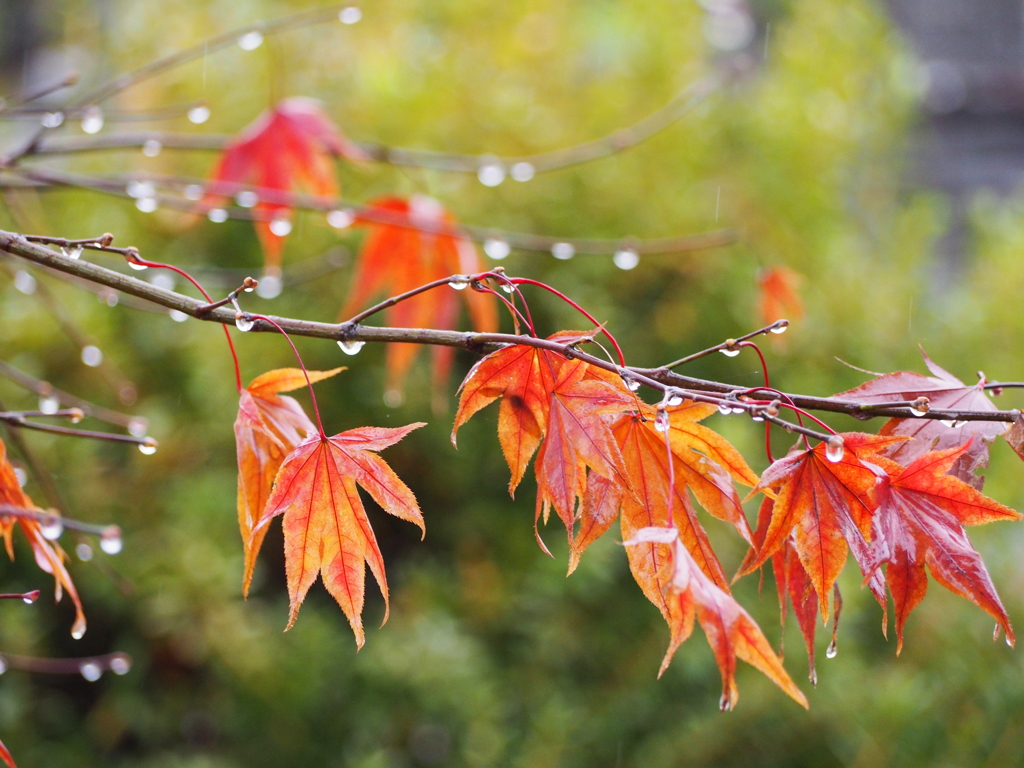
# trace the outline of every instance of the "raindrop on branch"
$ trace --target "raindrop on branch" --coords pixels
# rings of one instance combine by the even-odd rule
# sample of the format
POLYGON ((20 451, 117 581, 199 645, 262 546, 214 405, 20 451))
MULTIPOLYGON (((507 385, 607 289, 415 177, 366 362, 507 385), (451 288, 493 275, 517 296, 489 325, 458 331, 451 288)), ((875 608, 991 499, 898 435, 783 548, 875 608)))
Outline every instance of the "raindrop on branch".
POLYGON ((271 220, 269 227, 270 231, 275 235, 279 237, 286 237, 291 231, 293 226, 289 218, 279 217, 271 220))
POLYGON ((257 48, 262 44, 264 38, 262 33, 256 30, 253 30, 242 35, 238 38, 237 42, 240 48, 247 51, 255 50, 257 48))
POLYGON ((666 432, 669 427, 669 416, 667 411, 663 409, 658 409, 655 416, 654 425, 655 429, 659 432, 666 432))
POLYGON ((464 280, 450 280, 448 284, 454 289, 459 291, 464 290, 469 286, 469 282, 464 280))
POLYGON ((81 350, 81 360, 86 366, 93 367, 97 367, 101 365, 103 361, 103 353, 99 348, 93 345, 88 345, 81 350))
POLYGON ((247 317, 245 313, 239 312, 235 314, 235 324, 239 331, 246 332, 250 331, 254 326, 254 322, 251 318, 247 317))
POLYGON ((148 157, 156 157, 162 152, 162 143, 154 139, 149 139, 144 142, 142 149, 143 154, 148 157))
POLYGON ((738 347, 730 348, 726 347, 719 350, 722 354, 728 357, 734 357, 740 354, 741 349, 738 347))
POLYGON ((56 128, 63 124, 64 120, 64 113, 57 111, 59 112, 53 112, 45 113, 42 118, 41 121, 42 126, 49 129, 56 128))
POLYGON ((478 169, 478 179, 484 186, 491 187, 496 187, 504 181, 506 174, 505 168, 497 158, 488 158, 482 163, 478 169))
POLYGON ((109 555, 115 555, 121 552, 123 546, 123 542, 121 536, 121 529, 117 526, 109 526, 102 534, 100 538, 100 547, 103 552, 109 555))
POLYGON ((513 165, 510 170, 510 175, 512 179, 518 182, 525 182, 531 180, 535 174, 535 169, 533 165, 527 162, 518 162, 513 165))
POLYGON ((150 213, 155 211, 158 207, 158 203, 156 199, 152 197, 145 197, 137 199, 136 206, 141 212, 150 213))
POLYGON ((366 343, 362 341, 337 341, 338 345, 343 352, 348 355, 357 355, 366 343))
POLYGON ((258 204, 259 200, 258 194, 250 190, 243 190, 236 195, 236 202, 239 207, 246 208, 253 208, 258 204))
POLYGON ((485 254, 492 259, 497 260, 501 260, 507 257, 511 250, 508 242, 499 238, 489 238, 484 241, 483 247, 485 254))
POLYGON ((353 6, 348 6, 340 10, 339 15, 339 20, 346 25, 352 25, 360 21, 362 17, 362 12, 360 8, 353 6))
POLYGON ((127 428, 131 435, 137 437, 144 437, 148 429, 148 423, 145 419, 139 418, 132 418, 129 422, 127 428))
POLYGON ((633 270, 639 263, 640 258, 638 253, 632 249, 623 249, 615 252, 613 259, 614 265, 623 270, 633 270))
POLYGON ((789 321, 785 320, 779 320, 770 330, 770 332, 777 335, 781 335, 787 331, 789 326, 789 321))
POLYGON ((39 410, 46 415, 51 415, 56 413, 60 408, 60 401, 56 396, 48 395, 39 398, 39 410))
POLYGON ((91 661, 81 663, 79 670, 83 678, 90 682, 96 682, 102 675, 102 669, 98 664, 92 661, 91 661))
POLYGON ((67 247, 63 246, 61 248, 62 254, 66 257, 73 260, 78 260, 83 252, 83 247, 79 245, 67 247))
POLYGON ((149 437, 137 446, 140 452, 145 455, 151 455, 155 454, 158 444, 156 440, 150 437, 149 437))
POLYGON ((88 134, 96 134, 101 130, 104 124, 104 118, 102 110, 97 106, 92 106, 85 109, 83 113, 83 118, 81 122, 81 129, 88 134))
POLYGON ((571 243, 559 242, 551 246, 551 252, 554 257, 561 260, 567 260, 572 258, 575 254, 575 248, 571 243))
POLYGON ((23 270, 19 270, 16 274, 14 280, 14 285, 17 290, 26 295, 32 295, 36 290, 37 284, 33 275, 23 270))
POLYGON ((338 229, 344 229, 350 226, 354 223, 355 217, 354 213, 348 209, 331 210, 327 216, 328 224, 332 227, 338 229))
POLYGON ((228 220, 228 212, 222 208, 213 208, 208 212, 207 216, 210 221, 216 223, 222 223, 228 220))
POLYGON ((184 187, 183 194, 185 198, 191 201, 198 201, 203 197, 204 191, 202 186, 197 184, 191 184, 184 187))
POLYGON ((209 118, 211 113, 209 108, 204 105, 199 105, 190 109, 187 114, 188 120, 194 124, 204 124, 209 118))
POLYGON ((825 454, 828 461, 836 463, 842 460, 845 452, 844 442, 842 437, 835 435, 828 440, 825 454))
POLYGON ((126 655, 120 654, 112 657, 109 661, 109 669, 115 674, 120 676, 128 673, 131 668, 131 659, 126 655))
POLYGON ((64 526, 59 516, 55 515, 50 515, 40 521, 40 533, 46 539, 52 541, 58 539, 63 534, 64 526))

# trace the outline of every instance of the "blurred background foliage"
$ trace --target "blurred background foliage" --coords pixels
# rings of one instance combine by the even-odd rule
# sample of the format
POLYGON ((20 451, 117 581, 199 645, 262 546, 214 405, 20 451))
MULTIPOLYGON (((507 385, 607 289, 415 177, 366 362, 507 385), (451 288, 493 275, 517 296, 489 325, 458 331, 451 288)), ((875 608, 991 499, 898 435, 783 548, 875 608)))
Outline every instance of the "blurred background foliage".
MULTIPOLYGON (((430 421, 384 456, 420 497, 429 535, 371 509, 393 588, 392 618, 357 655, 344 616, 320 587, 314 588, 294 629, 284 634, 287 607, 279 527, 268 537, 250 599, 240 599, 242 556, 235 518, 234 391, 229 359, 217 328, 106 302, 38 273, 36 279, 138 389, 132 412, 148 418, 161 450, 149 458, 126 446, 24 435, 55 477, 73 517, 123 526, 125 551, 71 564, 91 625, 83 641, 71 641, 68 603, 0 604, 0 651, 69 657, 124 649, 136 659, 131 674, 95 681, 11 671, 0 678, 0 734, 23 766, 712 766, 1012 765, 1024 762, 1024 671, 1019 654, 990 640, 991 622, 977 608, 935 586, 911 619, 902 657, 879 631, 880 613, 850 565, 840 579, 846 599, 837 658, 826 661, 819 637, 819 684, 805 713, 748 666, 740 670, 741 705, 729 715, 718 713, 719 675, 700 632, 682 647, 663 679, 654 679, 669 633, 630 577, 622 549, 611 533, 584 556, 579 572, 565 579, 566 545, 555 527, 542 532, 556 557, 541 554, 530 531, 532 479, 510 501, 491 409, 461 431, 458 452, 448 444, 451 413, 432 413, 426 359, 415 368, 400 408, 383 405, 383 349, 344 358, 333 343, 296 341, 310 368, 350 367, 317 387, 327 430, 430 421)), ((747 74, 670 129, 627 153, 489 189, 470 176, 377 165, 339 167, 345 197, 429 193, 467 223, 563 236, 652 237, 734 227, 738 243, 711 251, 643 258, 635 270, 620 272, 608 257, 579 256, 568 262, 516 251, 503 263, 510 272, 549 281, 610 324, 634 365, 659 364, 757 327, 758 271, 779 264, 801 273, 806 316, 766 345, 775 386, 812 394, 839 392, 865 379, 835 358, 872 370, 922 369, 916 345, 968 382, 980 368, 992 378, 1022 379, 1019 287, 1024 279, 1022 203, 983 195, 973 206, 974 252, 950 268, 930 256, 948 214, 941 195, 905 184, 907 148, 921 90, 918 64, 880 6, 868 0, 764 0, 746 8, 754 22, 740 51, 726 51, 712 24, 716 3, 537 0, 376 0, 354 27, 333 23, 274 36, 252 53, 230 47, 130 89, 110 107, 144 109, 206 98, 213 116, 202 129, 171 119, 166 128, 235 133, 281 96, 318 97, 349 138, 423 148, 504 155, 542 151, 607 134, 654 110, 713 66, 741 66, 747 74)), ((282 0, 49 2, 0 4, 8 31, 34 13, 43 41, 31 60, 10 63, 2 91, 14 94, 24 79, 81 70, 85 87, 221 32, 316 5, 282 0)), ((215 279, 212 268, 258 272, 262 256, 249 224, 201 222, 172 211, 139 212, 127 201, 79 191, 8 195, 0 209, 2 227, 77 238, 113 231, 119 243, 215 279)), ((9 362, 90 400, 117 408, 114 391, 62 332, 51 309, 0 273, 0 355, 9 362)), ((83 171, 207 175, 213 153, 104 152, 46 162, 83 171)), ((1013 618, 1024 616, 1020 527, 1005 525, 971 531, 1013 618)), ((343 302, 348 266, 269 300, 246 298, 253 310, 331 321, 343 302)), ((286 267, 333 249, 349 265, 363 235, 329 228, 321 215, 300 214, 286 248, 286 267)), ((1001 443, 995 447, 986 491, 1008 505, 1024 509, 1020 461, 1001 443)), ((244 378, 294 361, 280 337, 239 338, 244 378)), ((773 642, 781 640, 773 585, 748 576, 736 592, 773 642)), ((761 430, 744 419, 715 416, 707 422, 738 445, 758 471, 765 467, 761 430)), ((755 358, 701 359, 688 373, 744 384, 760 381, 755 358)), ((50 587, 19 544, 17 562, 1 564, 4 591, 50 587)), ((531 304, 544 332, 580 325, 571 312, 540 295, 531 304)), ((738 566, 744 547, 722 523, 706 523, 727 570, 738 566)), ((793 625, 784 631, 790 674, 806 682, 806 655, 793 625)), ((32 408, 34 398, 0 380, 0 397, 10 407, 32 408)), ((370 587, 367 627, 382 618, 382 600, 370 587)), ((13 143, 26 126, 6 126, 2 139, 13 143)), ((456 377, 473 362, 461 354, 456 377)))

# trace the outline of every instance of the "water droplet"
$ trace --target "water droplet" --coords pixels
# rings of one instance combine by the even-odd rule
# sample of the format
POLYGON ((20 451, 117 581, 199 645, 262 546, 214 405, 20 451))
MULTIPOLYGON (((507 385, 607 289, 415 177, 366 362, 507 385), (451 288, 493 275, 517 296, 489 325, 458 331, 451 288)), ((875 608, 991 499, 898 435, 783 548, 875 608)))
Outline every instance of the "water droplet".
POLYGON ((264 39, 262 33, 256 30, 253 30, 242 35, 238 38, 237 42, 240 48, 247 51, 255 50, 257 48, 261 45, 264 39))
POLYGON ((724 355, 728 357, 734 357, 740 354, 741 349, 737 347, 732 348, 723 348, 719 351, 724 355))
POLYGON ((911 414, 916 417, 923 417, 928 411, 918 409, 911 406, 909 409, 911 414))
POLYGON ((51 515, 40 521, 40 533, 45 539, 53 541, 57 539, 63 534, 64 527, 62 522, 58 515, 51 515))
POLYGON ((158 445, 157 441, 150 437, 148 437, 138 445, 139 451, 145 455, 152 455, 156 452, 158 445))
POLYGON ((662 409, 658 409, 655 416, 654 425, 655 429, 659 432, 666 432, 669 427, 669 416, 668 412, 662 409))
POLYGON ((109 307, 113 307, 117 306, 119 299, 118 293, 113 290, 106 290, 98 297, 109 307))
POLYGON ((110 658, 109 662, 109 667, 112 672, 117 675, 123 675, 129 672, 131 668, 131 659, 126 655, 117 655, 110 658))
POLYGON ((840 436, 837 435, 830 438, 827 443, 825 454, 828 461, 835 463, 842 460, 845 452, 844 442, 840 436))
POLYGON ((148 423, 145 419, 139 418, 133 418, 129 421, 127 429, 132 436, 139 437, 144 437, 148 429, 148 423))
POLYGON ((28 480, 28 474, 23 468, 19 467, 15 467, 14 470, 16 479, 18 483, 19 487, 24 487, 28 480))
POLYGON ((724 401, 719 403, 718 408, 719 412, 723 415, 729 415, 732 411, 731 407, 728 402, 724 401))
POLYGON ((629 390, 633 392, 637 392, 641 387, 641 382, 637 380, 633 379, 626 379, 626 385, 629 390))
POLYGON ((90 367, 97 367, 101 365, 103 360, 103 353, 97 346, 89 345, 82 349, 81 354, 81 359, 84 364, 90 367))
POLYGON ((725 712, 730 711, 733 705, 731 699, 727 695, 723 693, 720 699, 720 711, 725 712))
POLYGON ((746 409, 740 406, 734 406, 730 409, 732 414, 741 414, 746 412, 746 409))
POLYGON ((142 271, 148 268, 146 265, 142 264, 132 261, 128 261, 128 266, 132 269, 138 271, 142 271))
POLYGON ((484 186, 493 187, 497 186, 503 182, 506 175, 506 171, 504 167, 497 158, 489 158, 478 167, 478 179, 484 186))
POLYGON ((155 196, 156 191, 154 185, 148 181, 143 181, 131 180, 126 186, 126 193, 131 197, 136 199, 155 196))
POLYGON ((98 664, 92 661, 90 661, 81 663, 79 670, 81 674, 87 681, 92 682, 99 680, 102 675, 102 669, 98 664))
POLYGON ((142 149, 143 154, 148 157, 156 157, 162 152, 162 145, 160 141, 153 139, 149 139, 144 142, 142 149))
POLYGON ((837 654, 837 643, 834 638, 829 645, 826 650, 826 657, 830 659, 835 658, 837 654))
POLYGON ((190 109, 187 114, 188 119, 194 124, 201 124, 206 122, 210 116, 210 109, 204 105, 199 105, 190 109))
POLYGON ((940 420, 940 424, 946 427, 950 428, 954 428, 956 423, 955 420, 940 420))
POLYGON ((91 561, 93 557, 93 549, 87 542, 81 542, 75 547, 76 554, 81 561, 86 562, 91 561))
POLYGON ((283 287, 282 279, 277 274, 265 274, 259 281, 255 291, 261 297, 267 299, 271 299, 275 298, 281 294, 283 287))
POLYGON ((50 112, 44 114, 41 120, 41 124, 46 128, 56 128, 63 124, 64 120, 64 113, 57 111, 59 112, 50 112))
POLYGON ((557 242, 551 248, 551 252, 554 257, 558 259, 565 260, 571 259, 575 254, 575 248, 572 244, 564 242, 557 242))
POLYGON ((191 184, 184 187, 183 194, 185 198, 191 201, 198 201, 203 197, 204 191, 203 186, 196 184, 191 184))
POLYGON ((51 395, 49 396, 44 396, 39 398, 39 409, 43 414, 51 415, 57 412, 60 408, 60 400, 56 397, 51 395))
POLYGON ((501 260, 507 257, 511 250, 508 242, 499 238, 487 238, 484 243, 483 248, 486 255, 492 259, 497 260, 501 260))
POLYGON ((818 678, 817 674, 816 669, 812 667, 809 674, 809 680, 813 687, 816 687, 818 683, 818 678))
POLYGON ((22 599, 25 604, 29 605, 33 605, 36 601, 39 595, 39 590, 34 590, 36 591, 29 592, 22 595, 22 599))
POLYGON ((109 526, 103 533, 100 538, 100 547, 103 552, 109 555, 115 555, 121 552, 123 545, 120 528, 117 526, 109 526))
POLYGON ((781 320, 776 323, 776 325, 770 329, 770 332, 777 335, 785 333, 788 329, 790 323, 786 320, 781 320))
POLYGON ((85 632, 85 628, 80 626, 72 629, 71 633, 72 639, 80 640, 84 636, 85 632))
POLYGON ((78 424, 83 420, 85 415, 83 411, 79 408, 71 408, 69 412, 68 418, 72 424, 78 424))
POLYGON ((148 280, 154 286, 167 291, 173 291, 176 284, 174 276, 171 272, 163 270, 156 270, 148 280))
POLYGON ((240 192, 236 196, 236 202, 239 207, 246 208, 253 208, 259 203, 259 196, 254 192, 250 190, 245 190, 240 192))
POLYGON ((507 294, 511 294, 515 292, 515 285, 507 282, 503 282, 500 286, 501 290, 507 294))
POLYGON ((349 209, 339 209, 330 211, 327 216, 328 224, 332 227, 338 229, 344 229, 352 225, 355 220, 355 215, 353 211, 349 209))
POLYGON ((667 402, 668 407, 675 407, 680 406, 684 402, 684 398, 680 395, 676 394, 673 394, 668 397, 667 402))
POLYGON ((79 259, 83 250, 83 246, 78 246, 66 247, 62 246, 61 251, 64 256, 73 260, 79 259))
POLYGON ((152 197, 144 197, 137 200, 136 205, 137 209, 145 213, 150 213, 155 211, 158 207, 158 203, 156 199, 152 197))
POLYGON ((385 405, 390 408, 398 408, 404 403, 404 395, 400 390, 394 389, 390 389, 385 391, 383 398, 385 405))
POLYGON ((613 263, 619 268, 623 270, 632 270, 638 265, 640 256, 634 249, 623 249, 615 252, 613 259, 613 263))
POLYGON ((213 208, 208 212, 207 216, 210 221, 216 223, 223 223, 229 218, 228 213, 225 209, 219 208, 213 208))
POLYGON ((0 675, 4 674, 8 668, 8 664, 6 660, 2 657, 0 657, 0 675))
POLYGON ((338 345, 343 352, 348 355, 356 355, 362 349, 365 344, 363 341, 338 341, 338 345))
POLYGON ((1013 642, 1008 636, 1005 638, 1007 646, 1012 647, 1013 647, 1013 642))
POLYGON ((101 130, 104 124, 104 119, 102 110, 96 106, 92 106, 85 109, 81 123, 81 129, 88 134, 96 134, 101 130))
POLYGON ((292 231, 292 224, 289 218, 278 217, 271 220, 269 227, 270 231, 275 235, 279 237, 285 237, 292 231))
POLYGON ((761 411, 750 411, 751 420, 757 422, 764 422, 764 416, 761 411))
POLYGON ((348 6, 340 10, 339 15, 339 20, 346 25, 351 25, 360 21, 362 17, 362 12, 360 8, 353 6, 348 6))
POLYGON ((465 290, 469 285, 469 281, 461 280, 454 279, 449 281, 449 286, 456 290, 465 290))
POLYGON ((30 295, 35 292, 37 285, 35 278, 28 272, 20 269, 16 274, 14 280, 15 289, 26 295, 30 295))
POLYGON ((535 174, 535 169, 533 165, 528 162, 518 162, 513 165, 510 170, 510 175, 516 182, 525 182, 531 180, 535 174))
POLYGON ((238 329, 243 332, 249 332, 254 326, 254 321, 250 318, 246 317, 245 313, 239 312, 235 314, 235 324, 238 329))

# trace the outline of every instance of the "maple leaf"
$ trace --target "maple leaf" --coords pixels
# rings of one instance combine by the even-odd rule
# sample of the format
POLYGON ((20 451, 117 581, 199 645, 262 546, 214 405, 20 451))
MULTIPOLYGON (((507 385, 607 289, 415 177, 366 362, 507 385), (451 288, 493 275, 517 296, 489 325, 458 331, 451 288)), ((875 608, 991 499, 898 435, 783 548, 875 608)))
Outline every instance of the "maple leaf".
POLYGON ((398 442, 424 423, 415 423, 399 428, 357 428, 329 437, 317 433, 299 444, 283 461, 264 511, 253 532, 258 535, 274 517, 283 514, 285 561, 290 603, 289 628, 293 625, 306 594, 319 574, 329 592, 337 601, 351 624, 358 648, 365 642, 361 618, 364 595, 365 567, 369 565, 385 600, 385 623, 389 612, 389 596, 383 560, 356 486, 365 489, 377 504, 390 514, 418 525, 425 535, 423 518, 413 493, 376 453, 398 442))
POLYGON ((809 707, 806 698, 793 682, 756 623, 731 595, 713 582, 695 562, 674 528, 649 527, 638 530, 632 538, 623 543, 628 547, 652 543, 670 546, 672 575, 666 598, 676 604, 673 613, 678 624, 672 631, 673 637, 658 676, 666 669, 679 645, 692 633, 695 617, 704 630, 721 673, 723 684, 721 707, 725 711, 736 706, 739 696, 735 680, 736 659, 741 659, 758 669, 803 707, 809 707))
MULTIPOLYGON (((911 440, 893 447, 886 455, 901 464, 907 465, 928 451, 952 448, 971 442, 971 448, 960 457, 952 470, 956 476, 980 489, 983 479, 974 474, 974 470, 987 466, 989 451, 988 444, 1010 427, 1006 423, 994 421, 968 421, 952 426, 935 419, 906 419, 892 418, 884 425, 879 434, 908 436, 911 440)), ((922 350, 922 355, 933 377, 904 371, 881 375, 853 389, 833 395, 830 399, 872 403, 911 401, 927 396, 931 408, 995 412, 999 410, 991 401, 984 387, 984 376, 974 385, 968 386, 932 361, 922 350)))
MULTIPOLYGON (((270 495, 274 479, 286 456, 304 439, 318 430, 296 400, 281 393, 307 386, 306 374, 299 368, 287 368, 268 371, 255 379, 240 394, 239 411, 234 426, 238 467, 238 518, 245 553, 243 583, 243 595, 247 596, 256 560, 266 533, 265 528, 254 534, 254 529, 270 495)), ((308 371, 309 382, 314 383, 330 377, 345 369, 337 368, 328 371, 308 371)))
MULTIPOLYGON (((59 544, 47 540, 42 534, 40 522, 31 518, 0 515, 0 529, 10 558, 14 560, 13 531, 16 524, 28 540, 38 567, 55 578, 55 600, 59 602, 65 590, 74 604, 76 616, 71 631, 73 637, 80 638, 86 630, 86 622, 80 598, 65 565, 68 557, 59 544)), ((7 505, 36 512, 46 512, 34 504, 30 498, 21 488, 13 467, 7 458, 5 443, 0 439, 0 505, 7 505)))
MULTIPOLYGON (((333 158, 339 156, 353 161, 366 159, 365 154, 342 135, 315 100, 299 97, 281 100, 273 109, 266 111, 228 143, 211 177, 213 181, 248 185, 291 193, 303 188, 315 195, 332 198, 338 194, 333 158)), ((258 201, 256 207, 267 219, 254 222, 266 259, 268 273, 279 275, 284 236, 273 233, 270 220, 290 213, 290 208, 283 204, 258 201)))
POLYGON ((826 455, 827 447, 823 442, 811 450, 796 451, 776 461, 763 473, 760 481, 751 494, 773 488, 777 491, 770 520, 757 556, 741 572, 748 573, 757 568, 784 546, 793 532, 796 552, 816 592, 824 619, 829 617, 829 593, 847 559, 848 541, 859 537, 866 541, 871 539, 873 514, 878 505, 876 490, 885 473, 871 462, 875 454, 906 438, 845 432, 841 435, 845 447, 841 459, 832 462, 826 455))
MULTIPOLYGON (((348 298, 339 315, 339 321, 348 318, 365 308, 371 299, 380 295, 398 295, 430 282, 455 274, 476 274, 484 269, 473 242, 455 234, 433 234, 395 224, 379 223, 360 218, 356 223, 369 229, 359 255, 348 298)), ((467 305, 473 329, 482 332, 494 332, 498 326, 496 304, 493 296, 470 289, 459 292, 441 288, 415 296, 387 309, 384 314, 386 324, 394 327, 453 329, 457 323, 460 292, 467 305)), ((455 221, 436 200, 423 196, 414 196, 408 200, 392 197, 369 202, 368 207, 408 220, 412 225, 421 224, 455 231, 455 221)), ((389 390, 400 391, 408 370, 419 351, 419 345, 394 343, 387 346, 386 357, 389 390)), ((436 385, 444 384, 453 359, 454 348, 437 346, 433 349, 434 360, 433 377, 436 385)))
POLYGON ((1000 520, 1020 520, 1022 515, 985 496, 973 487, 947 472, 970 450, 970 443, 958 447, 924 454, 905 467, 885 458, 877 459, 889 475, 880 492, 878 539, 873 547, 876 568, 885 562, 885 579, 893 599, 899 653, 902 647, 904 626, 908 616, 924 597, 927 589, 926 565, 934 578, 949 590, 970 600, 992 616, 1006 633, 1008 642, 1013 645, 1014 635, 1005 610, 982 560, 969 541, 964 526, 977 525, 1000 520))
POLYGON ((798 287, 803 278, 800 274, 784 266, 777 265, 762 270, 757 279, 760 291, 759 306, 762 321, 767 325, 781 319, 797 320, 803 317, 804 311, 798 287))
MULTIPOLYGON (((591 472, 581 510, 579 532, 571 542, 570 575, 587 547, 607 531, 621 512, 620 523, 623 540, 631 540, 641 529, 674 527, 693 561, 718 588, 729 593, 728 581, 686 492, 689 487, 705 508, 714 509, 717 516, 730 522, 751 542, 750 529, 729 476, 716 459, 720 459, 748 485, 755 486, 758 480, 735 449, 716 433, 696 423, 718 408, 689 401, 668 409, 668 435, 656 430, 655 408, 640 403, 639 410, 617 416, 611 428, 621 451, 631 488, 591 472)), ((683 640, 676 636, 685 626, 679 617, 680 603, 667 597, 672 574, 669 546, 652 540, 626 549, 631 572, 647 598, 659 609, 669 626, 675 648, 683 640)))

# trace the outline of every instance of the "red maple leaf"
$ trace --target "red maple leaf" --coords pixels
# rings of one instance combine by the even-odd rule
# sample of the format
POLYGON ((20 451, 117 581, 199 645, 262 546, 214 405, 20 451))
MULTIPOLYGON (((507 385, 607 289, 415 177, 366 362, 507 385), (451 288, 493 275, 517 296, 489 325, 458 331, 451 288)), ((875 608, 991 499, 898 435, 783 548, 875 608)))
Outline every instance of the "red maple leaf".
MULTIPOLYGON (((211 177, 213 181, 240 184, 289 193, 303 189, 314 195, 332 199, 339 194, 333 158, 342 157, 355 161, 365 159, 365 154, 342 135, 316 101, 308 98, 295 97, 282 100, 272 109, 262 114, 227 145, 211 177)), ((259 200, 254 208, 263 215, 254 224, 266 257, 266 272, 279 277, 284 235, 275 234, 270 227, 274 218, 288 218, 291 208, 278 202, 270 202, 259 200)), ((206 208, 214 205, 208 197, 206 208)))
POLYGON ((1020 520, 1021 515, 989 498, 948 472, 971 447, 967 445, 923 454, 906 467, 884 458, 877 459, 889 475, 881 490, 876 541, 872 545, 873 564, 876 568, 885 562, 885 579, 893 599, 899 652, 902 647, 904 625, 909 614, 925 596, 927 586, 926 567, 940 584, 973 602, 997 620, 1012 646, 1014 636, 1008 617, 980 555, 975 551, 963 527, 1002 520, 1020 520))
MULTIPOLYGON (((392 197, 372 201, 368 207, 399 217, 413 225, 420 224, 445 230, 452 234, 435 234, 396 224, 380 223, 363 218, 357 219, 357 225, 366 226, 369 231, 361 249, 347 300, 339 315, 341 321, 366 308, 373 297, 397 295, 450 275, 480 273, 483 266, 474 244, 468 239, 458 236, 455 221, 436 200, 423 196, 415 196, 409 200, 392 197)), ((454 329, 458 320, 459 293, 447 288, 440 288, 412 297, 384 311, 385 322, 392 327, 454 329)), ((470 289, 460 292, 468 307, 472 326, 479 332, 494 332, 498 324, 495 297, 470 289)), ((400 391, 407 372, 419 350, 419 345, 394 343, 387 347, 388 390, 400 391)), ((434 383, 439 386, 447 379, 454 353, 453 347, 434 347, 434 383)))
MULTIPOLYGON (((989 451, 988 444, 1010 427, 1007 423, 995 421, 966 421, 951 425, 940 420, 919 418, 903 419, 893 418, 884 425, 880 434, 906 436, 912 439, 894 446, 885 454, 904 466, 931 450, 942 450, 970 443, 972 447, 960 456, 952 470, 956 476, 980 489, 982 479, 974 474, 975 470, 987 466, 989 451)), ((910 372, 896 372, 882 375, 850 390, 833 395, 830 399, 866 403, 912 401, 927 396, 931 408, 997 412, 984 387, 984 376, 974 385, 967 385, 929 359, 922 349, 925 364, 934 376, 926 376, 910 372)))

